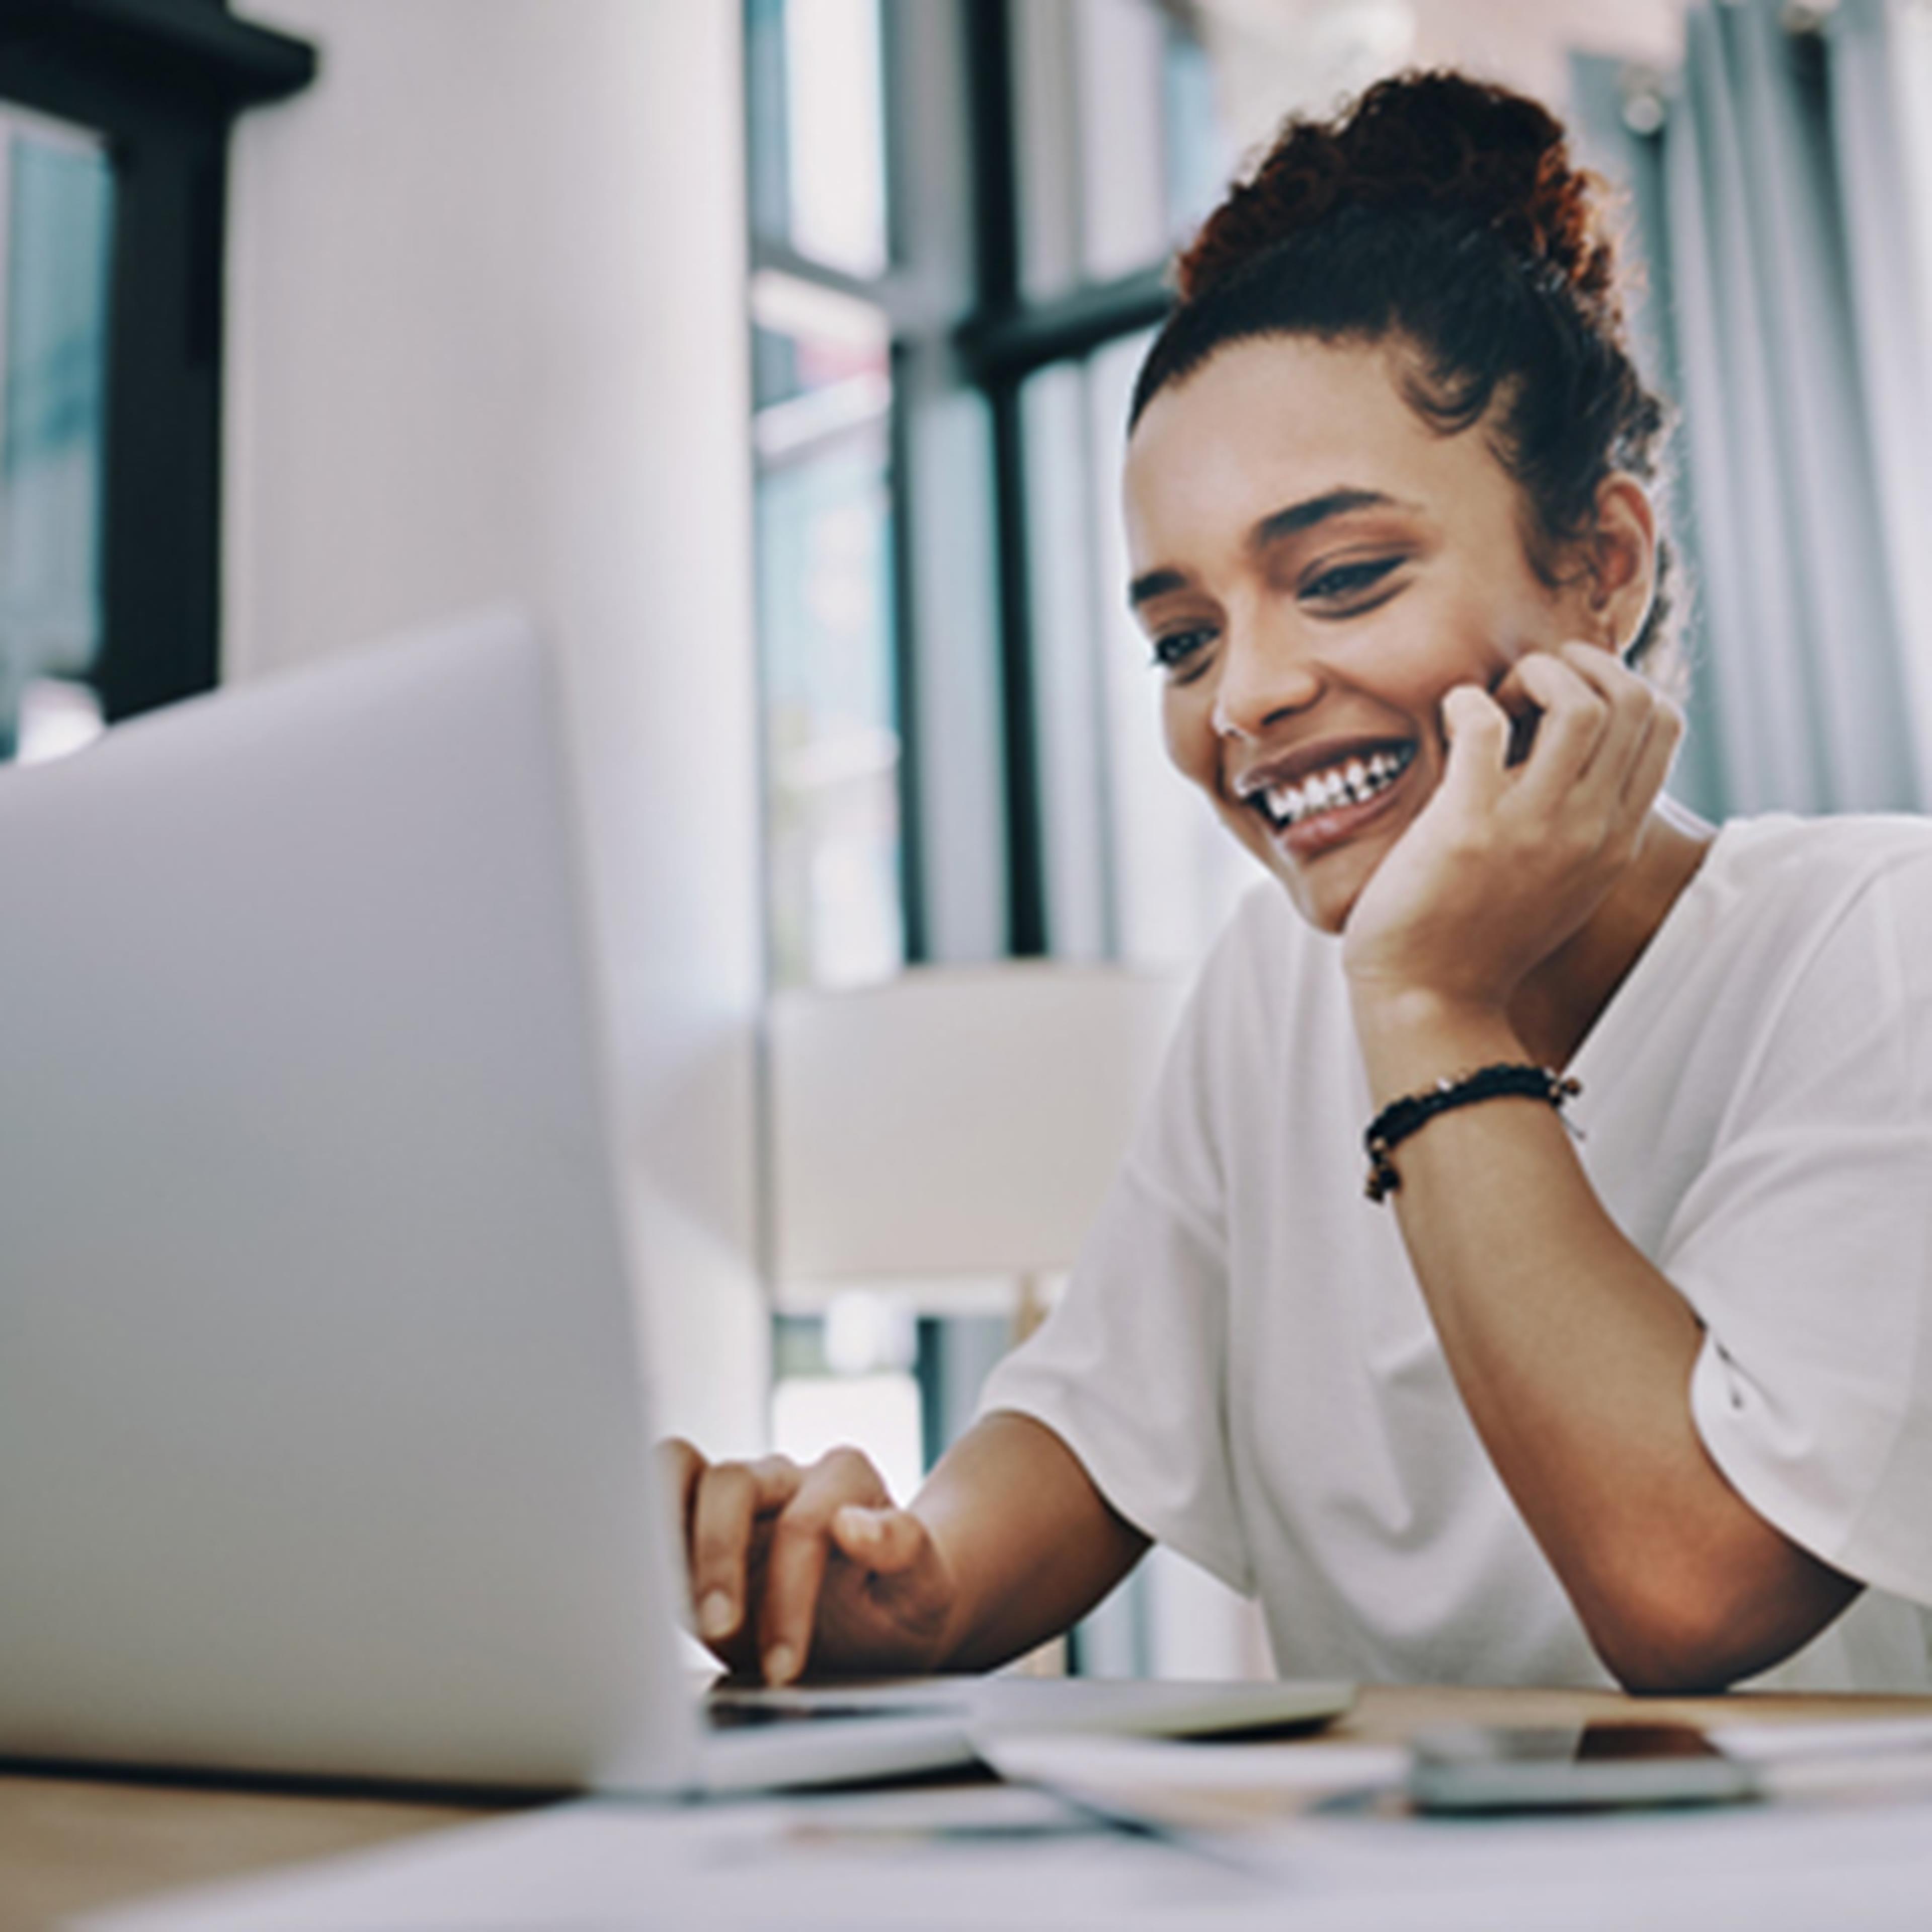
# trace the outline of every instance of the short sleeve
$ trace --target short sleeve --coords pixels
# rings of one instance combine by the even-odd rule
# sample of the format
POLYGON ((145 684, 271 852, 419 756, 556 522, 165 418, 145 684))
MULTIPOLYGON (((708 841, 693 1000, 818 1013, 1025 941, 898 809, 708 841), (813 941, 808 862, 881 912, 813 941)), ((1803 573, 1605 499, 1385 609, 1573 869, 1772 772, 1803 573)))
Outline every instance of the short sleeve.
POLYGON ((1710 1454, 1738 1492, 1768 1521, 1824 1561, 1876 1588, 1932 1604, 1932 863, 1921 859, 1878 874, 1843 908, 1794 979, 1729 1110, 1713 1160, 1683 1198, 1658 1258, 1706 1327, 1691 1390, 1694 1418, 1710 1454))
POLYGON ((1066 1443, 1111 1505, 1130 1523, 1244 1593, 1252 1589, 1250 1563, 1235 1507, 1228 1450, 1226 1362, 1227 1266, 1209 1095, 1202 1076, 1226 979, 1210 966, 1190 1006, 1135 1141, 1060 1300, 1036 1334, 994 1370, 981 1397, 980 1412, 1017 1411, 1042 1422, 1066 1443))

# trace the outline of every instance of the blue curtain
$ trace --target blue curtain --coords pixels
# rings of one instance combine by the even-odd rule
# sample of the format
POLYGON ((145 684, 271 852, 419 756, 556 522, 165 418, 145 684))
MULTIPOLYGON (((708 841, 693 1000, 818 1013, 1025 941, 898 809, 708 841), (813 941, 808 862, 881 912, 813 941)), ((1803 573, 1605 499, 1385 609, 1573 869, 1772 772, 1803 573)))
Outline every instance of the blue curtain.
POLYGON ((1910 242, 1913 224, 1886 0, 1843 0, 1833 8, 1796 9, 1779 0, 1724 0, 1690 8, 1682 73, 1645 76, 1588 57, 1575 63, 1577 121, 1594 160, 1628 184, 1649 283, 1640 350, 1681 410, 1674 517, 1693 578, 1691 736, 1675 789, 1704 812, 1912 809, 1925 803, 1926 570, 1918 559, 1932 423, 1910 242))

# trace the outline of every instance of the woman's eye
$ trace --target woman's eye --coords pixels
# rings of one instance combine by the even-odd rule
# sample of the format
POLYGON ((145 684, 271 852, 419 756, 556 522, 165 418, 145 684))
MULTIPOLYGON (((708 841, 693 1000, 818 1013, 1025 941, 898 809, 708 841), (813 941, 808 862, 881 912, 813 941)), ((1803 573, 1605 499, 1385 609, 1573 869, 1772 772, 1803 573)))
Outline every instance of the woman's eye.
POLYGON ((1399 555, 1334 566, 1301 583, 1296 594, 1305 602, 1345 602, 1362 597, 1380 584, 1406 560, 1399 555))
POLYGON ((1213 631, 1202 627, 1162 634, 1153 639, 1150 647, 1154 662, 1159 667, 1172 672, 1180 669, 1212 639, 1213 631))

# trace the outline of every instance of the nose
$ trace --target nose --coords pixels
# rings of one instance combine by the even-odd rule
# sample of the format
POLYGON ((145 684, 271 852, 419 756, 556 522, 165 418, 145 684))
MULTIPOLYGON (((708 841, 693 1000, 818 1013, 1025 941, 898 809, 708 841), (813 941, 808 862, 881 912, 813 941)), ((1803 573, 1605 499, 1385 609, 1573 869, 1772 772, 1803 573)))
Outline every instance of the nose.
POLYGON ((1320 698, 1326 686, 1318 664, 1288 637, 1257 622, 1232 624, 1226 634, 1210 721, 1216 734, 1225 739, 1258 738, 1278 722, 1306 710, 1320 698))

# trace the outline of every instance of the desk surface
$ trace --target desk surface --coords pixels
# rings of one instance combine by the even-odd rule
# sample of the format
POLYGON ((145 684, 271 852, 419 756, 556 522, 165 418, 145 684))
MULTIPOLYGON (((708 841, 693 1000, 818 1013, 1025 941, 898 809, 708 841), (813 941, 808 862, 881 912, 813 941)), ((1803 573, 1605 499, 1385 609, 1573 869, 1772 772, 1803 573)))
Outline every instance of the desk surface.
MULTIPOLYGON (((79 1912, 220 1877, 259 1871, 430 1832, 488 1814, 450 1805, 284 1795, 80 1779, 0 1776, 0 1932, 37 1932, 79 1912)), ((1720 1699, 1630 1700, 1605 1692, 1370 1688, 1324 1738, 1340 1742, 1400 1742, 1423 1726, 1450 1722, 1560 1723, 1587 1720, 1774 1721, 1892 1713, 1932 1715, 1932 1698, 1823 1698, 1738 1695, 1720 1699)))

